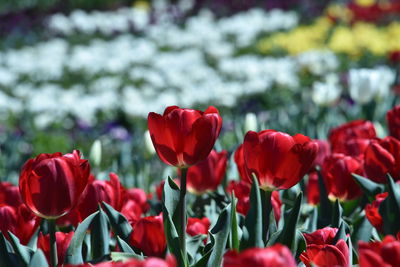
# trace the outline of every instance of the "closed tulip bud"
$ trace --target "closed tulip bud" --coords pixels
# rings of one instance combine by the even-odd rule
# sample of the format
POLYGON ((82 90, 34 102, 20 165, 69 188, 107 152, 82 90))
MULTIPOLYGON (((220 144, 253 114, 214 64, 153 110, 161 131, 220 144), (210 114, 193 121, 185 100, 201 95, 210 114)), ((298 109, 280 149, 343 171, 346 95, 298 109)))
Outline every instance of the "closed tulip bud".
POLYGON ((246 170, 250 177, 253 173, 257 177, 260 187, 264 190, 268 190, 287 189, 297 184, 310 169, 316 157, 318 150, 318 144, 312 141, 309 137, 299 134, 293 136, 273 130, 265 130, 258 133, 250 131, 245 136, 243 145, 246 170))
POLYGON ((397 106, 387 112, 386 117, 388 125, 390 135, 394 137, 399 140, 400 140, 400 105, 397 106))
POLYGON ((372 139, 376 137, 376 131, 373 123, 369 121, 361 120, 356 120, 341 125, 331 130, 329 136, 329 141, 331 144, 332 152, 337 153, 346 153, 345 143, 353 139, 359 138, 368 139, 372 139))
POLYGON ((361 163, 356 159, 346 155, 338 153, 334 153, 326 159, 322 167, 322 173, 327 191, 328 195, 332 200, 337 198, 342 201, 351 200, 356 198, 360 196, 362 192, 359 186, 352 177, 352 173, 363 175, 363 167, 361 163))
POLYGON ((386 267, 398 267, 400 262, 400 241, 395 239, 393 236, 387 236, 380 242, 378 241, 366 243, 367 242, 360 241, 358 245, 359 259, 359 267, 373 267, 377 266, 386 267))
POLYGON ((217 152, 213 149, 206 159, 193 166, 188 169, 187 176, 187 186, 189 191, 196 194, 202 194, 208 191, 215 191, 222 181, 225 175, 227 163, 227 151, 217 152))
POLYGON ((382 217, 379 212, 379 207, 381 203, 385 200, 388 195, 388 192, 383 192, 385 193, 378 194, 375 196, 375 200, 371 204, 367 204, 365 207, 365 213, 366 217, 371 224, 379 231, 381 231, 383 226, 383 221, 382 217))
POLYGON ((183 109, 176 106, 171 106, 166 108, 163 115, 152 112, 148 114, 148 124, 149 130, 154 147, 159 157, 164 163, 181 168, 185 168, 196 164, 206 158, 212 149, 219 134, 222 126, 222 120, 216 108, 211 106, 203 112, 198 110, 190 109, 183 109))
POLYGON ((140 250, 147 256, 151 256, 162 257, 165 253, 167 247, 163 224, 163 219, 161 215, 157 216, 151 216, 142 218, 132 225, 133 229, 130 240, 132 245, 136 248, 140 250))
POLYGON ((370 179, 378 183, 387 183, 387 174, 390 174, 396 181, 400 179, 400 141, 390 136, 383 139, 372 140, 367 148, 366 148, 364 156, 364 165, 366 176, 370 179))
POLYGON ((276 244, 266 248, 251 248, 238 253, 235 251, 228 251, 224 256, 223 263, 223 267, 288 267, 296 267, 297 265, 292 254, 289 249, 285 246, 280 244, 276 244))
POLYGON ((77 203, 87 184, 90 173, 90 166, 87 160, 81 159, 78 151, 74 149, 73 153, 62 155, 61 153, 47 154, 39 154, 36 158, 28 160, 23 167, 20 175, 19 186, 22 198, 25 204, 38 216, 49 219, 54 219, 62 216, 68 213, 77 203))

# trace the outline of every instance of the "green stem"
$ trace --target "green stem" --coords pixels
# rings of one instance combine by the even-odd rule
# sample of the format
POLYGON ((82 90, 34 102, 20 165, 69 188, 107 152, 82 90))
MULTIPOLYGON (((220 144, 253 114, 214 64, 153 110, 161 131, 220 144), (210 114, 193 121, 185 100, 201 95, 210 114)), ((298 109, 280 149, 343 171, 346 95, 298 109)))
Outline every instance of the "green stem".
POLYGON ((268 234, 270 218, 270 214, 272 210, 272 206, 271 202, 272 192, 274 191, 267 190, 263 190, 261 189, 262 192, 260 192, 262 197, 262 212, 263 230, 262 232, 263 236, 263 240, 265 245, 268 239, 268 234))
POLYGON ((187 261, 186 242, 186 198, 185 200, 186 194, 186 190, 187 192, 186 186, 187 168, 181 168, 180 190, 179 201, 179 205, 180 223, 178 231, 181 248, 184 259, 184 264, 185 266, 187 261))
POLYGON ((55 219, 47 219, 48 223, 50 239, 50 259, 51 267, 57 267, 58 263, 57 250, 56 237, 55 232, 56 234, 56 224, 55 219))

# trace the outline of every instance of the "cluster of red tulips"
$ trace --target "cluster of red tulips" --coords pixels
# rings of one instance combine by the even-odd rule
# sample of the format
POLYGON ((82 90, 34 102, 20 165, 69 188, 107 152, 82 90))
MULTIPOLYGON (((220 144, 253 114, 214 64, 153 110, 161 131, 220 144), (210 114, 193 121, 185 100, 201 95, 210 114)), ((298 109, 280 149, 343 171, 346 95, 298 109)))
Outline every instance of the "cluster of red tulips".
POLYGON ((372 122, 360 120, 350 122, 331 130, 328 141, 314 140, 301 134, 291 135, 273 130, 249 131, 233 156, 240 178, 234 181, 226 181, 228 151, 216 152, 213 148, 222 128, 222 119, 215 106, 202 111, 171 106, 163 114, 149 113, 148 127, 155 150, 164 163, 176 167, 178 179, 167 178, 160 183, 153 194, 147 194, 140 188, 123 188, 116 174, 110 172, 109 181, 98 180, 91 174, 89 160, 82 159, 79 151, 75 150, 69 154, 39 154, 36 158, 28 160, 22 168, 18 187, 4 182, 0 184, 0 266, 178 266, 254 266, 296 266, 301 262, 307 266, 350 266, 358 263, 360 267, 375 266, 400 266, 400 185, 395 181, 400 181, 400 105, 389 111, 387 117, 390 136, 378 138, 372 122), (303 190, 307 197, 303 201, 303 190))

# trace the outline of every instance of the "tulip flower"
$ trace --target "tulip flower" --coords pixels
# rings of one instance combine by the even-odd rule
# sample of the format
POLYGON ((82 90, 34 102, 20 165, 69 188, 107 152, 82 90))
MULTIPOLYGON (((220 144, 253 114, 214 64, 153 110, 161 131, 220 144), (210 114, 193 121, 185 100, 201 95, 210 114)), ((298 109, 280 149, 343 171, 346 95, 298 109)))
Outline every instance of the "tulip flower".
POLYGON ((23 203, 20 195, 19 188, 19 187, 7 182, 0 182, 0 205, 9 205, 15 207, 17 207, 23 203))
POLYGON ((166 108, 163 115, 152 112, 148 114, 148 126, 153 144, 158 155, 164 163, 181 168, 186 168, 199 162, 205 159, 212 149, 221 129, 222 124, 222 120, 216 108, 211 106, 203 112, 198 110, 188 109, 183 109, 176 106, 171 106, 166 108))
MULTIPOLYGON (((56 232, 57 252, 59 262, 58 266, 62 266, 66 253, 72 238, 74 234, 74 232, 65 233, 61 232, 56 232)), ((37 245, 38 248, 42 249, 48 261, 49 263, 50 261, 50 252, 49 239, 49 235, 44 235, 40 233, 38 238, 37 245)))
POLYGON ((308 203, 312 205, 317 205, 320 201, 319 184, 318 177, 318 173, 315 171, 308 173, 308 180, 306 189, 307 199, 308 203))
POLYGON ((366 176, 370 179, 378 183, 386 183, 387 177, 388 172, 393 178, 396 181, 400 179, 400 141, 388 135, 388 137, 381 139, 372 140, 367 148, 366 147, 364 158, 364 165, 366 176))
POLYGON ((397 106, 387 112, 386 117, 390 134, 392 136, 399 140, 400 140, 400 105, 397 106))
POLYGON ((373 204, 367 204, 365 207, 365 213, 366 217, 371 224, 379 231, 381 231, 383 226, 383 220, 379 212, 379 207, 381 203, 385 200, 388 195, 388 191, 383 193, 378 194, 375 196, 375 200, 371 203, 373 204))
MULTIPOLYGON (((206 217, 204 217, 200 219, 198 218, 188 218, 188 222, 186 231, 190 236, 203 235, 208 235, 208 232, 211 224, 209 219, 206 217)), ((205 245, 207 241, 207 238, 205 238, 203 242, 204 242, 205 245)))
POLYGON ((243 150, 246 170, 249 175, 255 174, 261 188, 267 191, 279 189, 287 189, 298 183, 308 171, 311 167, 317 155, 318 147, 317 143, 313 142, 309 137, 299 134, 293 136, 273 130, 265 130, 258 133, 250 131, 246 135, 244 139, 243 150))
POLYGON ((372 139, 376 137, 376 131, 374 126, 372 122, 363 120, 356 120, 341 125, 331 130, 329 136, 329 142, 331 143, 332 151, 336 153, 345 153, 346 151, 345 147, 345 143, 352 139, 359 138, 368 139, 372 139))
POLYGON ((164 254, 167 246, 164 232, 163 219, 161 215, 157 216, 151 216, 142 218, 132 225, 133 229, 130 239, 132 245, 140 250, 147 256, 151 256, 162 257, 164 254))
POLYGON ((398 267, 400 262, 400 241, 395 239, 393 236, 387 236, 380 242, 371 242, 367 243, 360 240, 358 245, 359 259, 359 267, 373 267, 377 266, 384 267, 398 267))
POLYGON ((362 194, 361 188, 359 186, 352 177, 352 173, 363 175, 363 167, 361 163, 356 159, 346 155, 338 153, 334 153, 326 159, 322 167, 322 173, 329 198, 334 199, 338 198, 343 201, 350 200, 354 199, 358 197, 362 194))
POLYGON ((238 172, 240 176, 240 179, 245 181, 248 182, 252 179, 251 178, 247 172, 245 165, 244 155, 243 150, 243 144, 241 144, 236 150, 234 154, 234 160, 236 164, 238 172))
POLYGON ((227 151, 217 152, 213 149, 206 159, 193 166, 188 169, 187 176, 187 186, 189 191, 197 195, 202 194, 208 191, 215 191, 220 183, 221 183, 225 175, 227 163, 227 151))
POLYGON ((336 267, 334 266, 348 267, 350 266, 349 259, 349 249, 346 243, 342 238, 336 244, 332 244, 338 229, 336 228, 325 227, 314 232, 310 234, 304 234, 306 241, 307 246, 305 251, 300 255, 300 260, 308 267, 313 266, 336 267))
POLYGON ((318 150, 317 155, 314 161, 313 166, 319 166, 321 167, 326 157, 330 155, 331 151, 330 150, 330 146, 328 142, 324 140, 316 139, 314 139, 314 143, 315 141, 318 145, 318 150))
POLYGON ((124 261, 113 262, 113 261, 104 262, 92 265, 92 264, 71 265, 67 265, 64 267, 93 267, 91 266, 98 267, 177 267, 176 259, 172 256, 168 255, 165 260, 163 259, 152 257, 147 257, 145 260, 131 259, 124 261))
POLYGON ((280 244, 276 244, 272 246, 265 248, 251 248, 238 253, 235 251, 228 251, 224 256, 223 263, 223 267, 267 267, 296 267, 297 265, 293 256, 289 249, 285 246, 280 244))

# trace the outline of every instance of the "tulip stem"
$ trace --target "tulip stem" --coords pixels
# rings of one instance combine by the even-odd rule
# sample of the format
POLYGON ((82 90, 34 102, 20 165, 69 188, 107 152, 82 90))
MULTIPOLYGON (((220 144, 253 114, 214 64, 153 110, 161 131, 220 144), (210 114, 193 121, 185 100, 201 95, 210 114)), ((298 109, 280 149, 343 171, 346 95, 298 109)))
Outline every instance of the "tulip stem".
POLYGON ((178 230, 178 231, 182 253, 184 260, 183 266, 187 265, 186 264, 187 259, 186 244, 186 198, 185 200, 186 194, 186 190, 187 192, 186 186, 187 168, 181 168, 180 187, 179 205, 180 217, 180 226, 178 230))
POLYGON ((56 223, 55 219, 48 219, 48 224, 50 239, 50 259, 51 267, 57 267, 58 263, 57 251, 56 234, 55 236, 56 228, 56 223))

